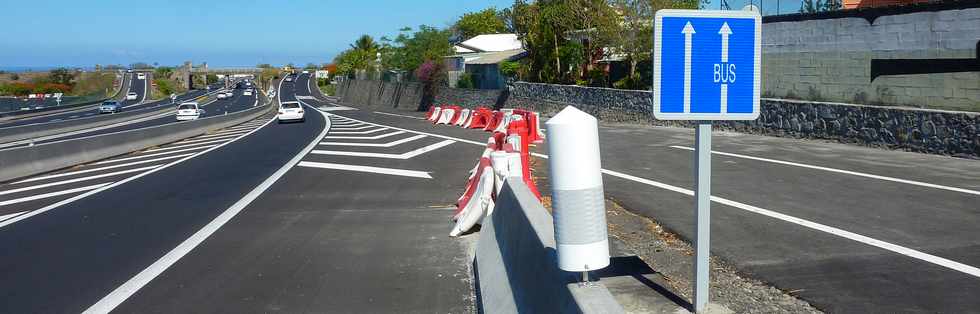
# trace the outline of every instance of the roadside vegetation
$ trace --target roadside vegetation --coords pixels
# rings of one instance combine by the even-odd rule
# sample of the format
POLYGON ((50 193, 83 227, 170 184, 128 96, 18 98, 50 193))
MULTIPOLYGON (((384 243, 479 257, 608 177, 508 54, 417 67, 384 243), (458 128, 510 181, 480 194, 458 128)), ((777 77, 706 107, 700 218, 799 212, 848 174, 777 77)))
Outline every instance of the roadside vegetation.
MULTIPOLYGON (((394 75, 403 78, 438 85, 444 80, 443 57, 454 54, 452 45, 482 34, 514 33, 527 51, 527 56, 516 62, 505 62, 500 65, 501 73, 511 79, 534 82, 634 89, 647 89, 650 84, 653 17, 656 11, 662 9, 696 8, 707 4, 706 0, 544 0, 533 1, 516 0, 511 7, 500 9, 492 7, 464 14, 449 27, 441 28, 423 25, 416 28, 406 27, 398 30, 394 37, 382 36, 377 41, 369 35, 362 35, 334 59, 338 75, 376 79, 379 73, 386 79, 394 75), (623 72, 614 80, 609 76, 612 71, 623 72), (612 69, 608 60, 614 60, 619 68, 612 69), (423 80, 423 75, 432 81, 423 80)), ((464 74, 457 83, 467 87, 473 87, 472 78, 464 74)))
POLYGON ((99 71, 85 72, 76 69, 58 68, 46 73, 42 72, 26 73, 4 73, 4 80, 0 80, 0 96, 26 96, 30 94, 43 94, 62 93, 66 96, 106 96, 115 92, 114 85, 116 81, 116 73, 99 71))

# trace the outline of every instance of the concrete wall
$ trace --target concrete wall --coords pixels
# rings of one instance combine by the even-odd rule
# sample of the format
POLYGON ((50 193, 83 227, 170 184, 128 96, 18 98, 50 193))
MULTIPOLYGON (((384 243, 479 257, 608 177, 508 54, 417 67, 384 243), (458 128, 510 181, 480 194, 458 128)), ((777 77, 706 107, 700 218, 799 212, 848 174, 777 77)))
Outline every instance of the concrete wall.
POLYGON ((577 274, 562 271, 558 267, 552 217, 519 178, 508 180, 499 195, 492 215, 483 220, 474 261, 478 290, 478 299, 483 313, 624 313, 623 309, 601 282, 591 286, 579 286, 576 282, 577 274))
MULTIPOLYGON (((980 111, 980 69, 970 72, 872 76, 872 60, 915 59, 940 59, 957 58, 980 65, 978 46, 980 39, 980 9, 975 2, 933 12, 912 12, 908 10, 896 12, 892 9, 875 9, 850 17, 826 18, 818 15, 807 17, 818 19, 778 21, 771 19, 762 26, 763 46, 762 89, 764 97, 788 98, 866 104, 884 104, 957 110, 980 111)), ((905 70, 921 67, 929 71, 929 62, 918 61, 885 64, 885 70, 905 70)))

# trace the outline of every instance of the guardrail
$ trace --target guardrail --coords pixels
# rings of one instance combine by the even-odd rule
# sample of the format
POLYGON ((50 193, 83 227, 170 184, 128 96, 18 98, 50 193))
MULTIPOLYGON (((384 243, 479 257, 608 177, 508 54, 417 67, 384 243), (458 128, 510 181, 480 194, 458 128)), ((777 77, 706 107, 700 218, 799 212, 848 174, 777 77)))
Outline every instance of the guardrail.
POLYGON ((0 183, 103 159, 204 134, 210 131, 224 128, 256 118, 268 112, 273 107, 267 99, 263 98, 265 104, 238 112, 195 120, 102 135, 4 150, 0 159, 0 183))

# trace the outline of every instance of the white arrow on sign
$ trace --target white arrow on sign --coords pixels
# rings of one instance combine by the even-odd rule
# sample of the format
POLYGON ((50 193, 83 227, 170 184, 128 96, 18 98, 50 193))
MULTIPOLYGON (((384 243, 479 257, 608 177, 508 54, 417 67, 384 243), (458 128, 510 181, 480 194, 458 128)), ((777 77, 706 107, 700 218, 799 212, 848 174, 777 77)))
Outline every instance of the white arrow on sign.
POLYGON ((685 36, 685 42, 684 73, 684 83, 683 106, 683 113, 690 113, 691 101, 691 71, 692 37, 694 33, 696 33, 690 22, 687 22, 682 32, 685 36))
MULTIPOLYGON (((722 26, 718 33, 722 36, 721 47, 721 63, 728 63, 729 40, 729 36, 732 32, 726 21, 722 26)), ((722 82, 720 93, 720 113, 727 113, 728 88, 728 84, 722 82)), ((727 67, 727 64, 722 65, 727 67)))

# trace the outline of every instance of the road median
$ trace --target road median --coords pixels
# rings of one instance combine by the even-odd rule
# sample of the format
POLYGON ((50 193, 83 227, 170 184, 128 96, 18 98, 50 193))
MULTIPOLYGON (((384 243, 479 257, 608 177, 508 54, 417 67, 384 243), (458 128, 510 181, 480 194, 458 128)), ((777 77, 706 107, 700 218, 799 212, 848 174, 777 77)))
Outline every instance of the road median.
POLYGON ((256 118, 268 112, 272 106, 264 105, 233 113, 195 120, 152 127, 64 141, 4 150, 4 157, 0 162, 0 182, 8 181, 103 159, 204 134, 211 131, 228 127, 256 118))

